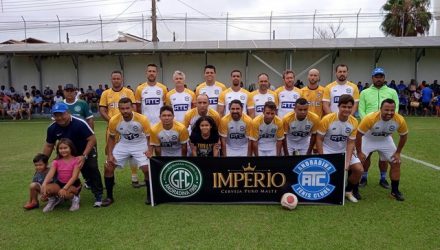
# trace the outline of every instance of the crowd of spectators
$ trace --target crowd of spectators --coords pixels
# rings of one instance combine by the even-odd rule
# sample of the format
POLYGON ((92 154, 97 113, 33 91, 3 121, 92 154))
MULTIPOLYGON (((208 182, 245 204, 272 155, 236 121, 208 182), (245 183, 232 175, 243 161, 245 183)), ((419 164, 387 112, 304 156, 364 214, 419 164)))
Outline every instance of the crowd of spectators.
MULTIPOLYGON (((63 85, 58 85, 56 90, 52 90, 48 85, 42 91, 31 85, 30 90, 27 85, 24 85, 22 90, 16 90, 12 85, 9 89, 4 85, 0 85, 0 111, 1 119, 12 118, 13 120, 20 119, 31 119, 32 114, 50 114, 50 108, 56 103, 64 100, 63 85)), ((402 79, 397 85, 394 79, 385 84, 397 91, 399 98, 399 111, 402 115, 427 116, 433 115, 440 116, 440 86, 435 79, 431 85, 424 81, 419 85, 416 80, 412 79, 407 85, 402 79)), ((106 84, 99 84, 95 90, 91 84, 86 90, 82 88, 77 89, 77 97, 87 102, 91 111, 96 114, 99 109, 99 102, 102 92, 110 87, 106 84)), ((357 85, 360 92, 370 86, 369 82, 363 83, 359 81, 357 85)), ((305 85, 299 79, 294 85, 300 88, 305 85)), ((256 87, 255 84, 250 84, 249 91, 256 87)), ((126 86, 130 89, 132 87, 126 86)))

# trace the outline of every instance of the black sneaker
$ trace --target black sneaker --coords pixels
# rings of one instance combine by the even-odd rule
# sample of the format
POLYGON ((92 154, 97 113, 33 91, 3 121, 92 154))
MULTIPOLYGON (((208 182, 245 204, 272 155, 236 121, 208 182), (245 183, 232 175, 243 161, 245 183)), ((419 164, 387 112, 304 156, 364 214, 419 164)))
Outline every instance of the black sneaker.
POLYGON ((103 200, 101 204, 102 207, 107 207, 111 205, 114 201, 114 200, 110 198, 107 198, 103 200))
POLYGON ((357 192, 353 190, 353 196, 358 200, 362 200, 362 197, 358 191, 357 192))
POLYGON ((367 178, 362 177, 359 184, 359 187, 365 187, 367 184, 367 178))
POLYGON ((143 182, 136 181, 132 181, 132 187, 135 188, 139 188, 145 186, 145 183, 143 182))
POLYGON ((386 189, 390 189, 390 186, 386 179, 382 179, 379 181, 379 185, 384 188, 386 189))
POLYGON ((398 192, 391 192, 391 196, 397 200, 398 201, 404 201, 405 199, 403 195, 400 191, 396 191, 398 192))

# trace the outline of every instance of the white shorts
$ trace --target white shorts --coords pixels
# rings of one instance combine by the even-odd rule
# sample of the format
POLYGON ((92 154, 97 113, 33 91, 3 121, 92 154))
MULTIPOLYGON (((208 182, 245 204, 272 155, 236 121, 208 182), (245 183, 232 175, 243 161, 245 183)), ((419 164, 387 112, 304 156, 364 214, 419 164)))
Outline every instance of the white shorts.
POLYGON ((127 161, 131 159, 131 164, 136 164, 139 168, 142 166, 150 165, 150 161, 144 153, 148 148, 146 143, 130 145, 125 144, 117 143, 114 149, 113 150, 113 155, 116 161, 116 165, 120 168, 124 166, 127 161))
MULTIPOLYGON (((357 156, 353 154, 351 157, 350 164, 351 165, 359 163, 361 163, 361 162, 357 156)), ((342 152, 337 152, 327 151, 324 147, 324 154, 329 154, 340 153, 342 152)))
POLYGON ((375 151, 379 152, 379 156, 381 161, 385 161, 392 162, 392 157, 394 153, 395 153, 397 149, 392 139, 391 138, 379 141, 371 140, 364 136, 362 142, 362 152, 368 157, 369 154, 375 151))
POLYGON ((259 148, 258 152, 258 155, 261 156, 276 156, 276 148, 269 150, 260 150, 259 148))
POLYGON ((307 153, 307 147, 306 149, 302 148, 298 148, 288 147, 289 156, 290 155, 306 155, 307 153))
POLYGON ((245 148, 231 148, 226 145, 226 152, 228 157, 232 156, 241 156, 246 157, 248 152, 248 148, 247 143, 245 148))

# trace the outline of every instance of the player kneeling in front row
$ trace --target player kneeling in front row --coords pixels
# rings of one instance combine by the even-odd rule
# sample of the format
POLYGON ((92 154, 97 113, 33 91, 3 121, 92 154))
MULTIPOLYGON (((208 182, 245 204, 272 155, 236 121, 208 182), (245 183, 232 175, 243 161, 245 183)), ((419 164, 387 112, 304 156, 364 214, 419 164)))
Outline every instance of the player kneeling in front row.
POLYGON ((363 168, 361 162, 354 154, 355 141, 358 122, 351 114, 354 104, 354 100, 352 96, 344 94, 345 95, 340 96, 338 106, 340 112, 327 114, 321 121, 318 128, 316 142, 316 146, 319 154, 325 154, 346 153, 345 166, 345 170, 349 171, 346 189, 346 198, 352 202, 357 202, 361 197, 359 193, 359 182, 363 172, 363 168))
POLYGON ((253 153, 256 156, 280 156, 281 154, 282 143, 284 138, 284 133, 282 120, 276 115, 277 106, 274 102, 269 101, 264 104, 263 113, 252 120, 252 126, 249 139, 251 140, 253 153))
POLYGON ((396 102, 392 99, 385 99, 381 104, 380 111, 372 113, 364 117, 359 126, 356 138, 356 146, 359 158, 362 162, 366 171, 367 171, 370 165, 371 152, 378 151, 381 160, 385 160, 389 162, 391 167, 390 174, 391 184, 392 190, 390 195, 399 201, 403 201, 404 197, 399 190, 400 170, 401 163, 400 158, 400 154, 407 140, 408 129, 404 118, 400 115, 395 113, 395 108, 396 102), (398 147, 396 147, 393 141, 392 135, 396 130, 400 136, 398 147))
POLYGON ((131 156, 138 167, 143 170, 147 190, 147 194, 145 202, 146 204, 150 203, 148 174, 149 160, 152 154, 151 148, 149 148, 147 140, 149 139, 151 127, 148 119, 144 116, 133 111, 132 102, 129 98, 121 98, 119 101, 118 106, 120 113, 112 117, 109 122, 108 156, 104 174, 107 193, 107 198, 102 202, 102 206, 110 206, 114 201, 113 195, 114 177, 114 172, 116 167, 122 167, 131 156), (116 138, 119 134, 120 138, 119 142, 116 142, 116 138))

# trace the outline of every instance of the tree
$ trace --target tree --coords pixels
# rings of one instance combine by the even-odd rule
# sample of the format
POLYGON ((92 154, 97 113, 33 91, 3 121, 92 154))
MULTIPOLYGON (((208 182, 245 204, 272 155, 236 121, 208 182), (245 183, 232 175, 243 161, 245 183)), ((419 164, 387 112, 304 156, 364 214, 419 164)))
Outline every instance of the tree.
POLYGON ((382 30, 386 36, 410 36, 425 35, 429 31, 432 14, 428 11, 430 3, 430 0, 389 0, 383 5, 382 9, 385 13, 384 19, 381 25, 382 30))
POLYGON ((341 19, 340 18, 337 25, 336 25, 333 23, 332 23, 328 25, 329 31, 327 29, 323 29, 319 27, 315 27, 315 31, 318 35, 320 39, 334 39, 338 37, 344 30, 344 29, 342 26, 343 20, 341 19))

